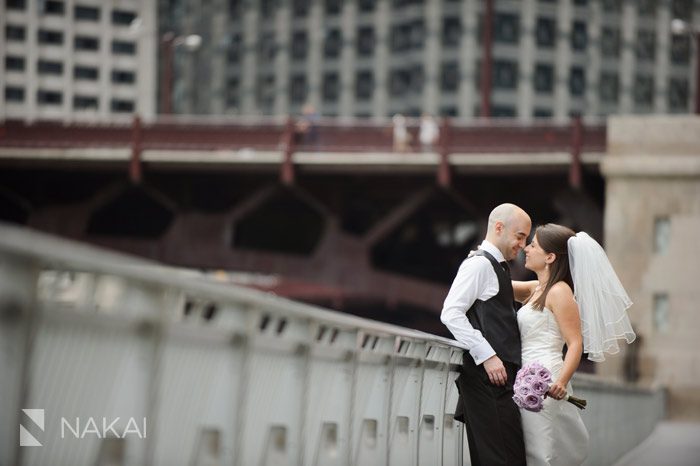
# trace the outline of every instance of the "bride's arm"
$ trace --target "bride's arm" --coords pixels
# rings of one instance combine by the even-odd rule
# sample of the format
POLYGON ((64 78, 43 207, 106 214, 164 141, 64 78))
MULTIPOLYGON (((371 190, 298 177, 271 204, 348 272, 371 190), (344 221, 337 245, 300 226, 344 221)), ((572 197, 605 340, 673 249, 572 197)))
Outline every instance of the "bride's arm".
POLYGON ((537 279, 532 281, 512 281, 512 285, 514 294, 514 298, 516 302, 524 303, 532 294, 537 284, 537 279))
POLYGON ((566 394, 566 386, 572 377, 580 362, 583 347, 582 342, 581 325, 578 307, 574 299, 572 289, 565 282, 558 282, 548 291, 546 307, 554 313, 561 334, 567 346, 567 352, 564 361, 564 365, 558 379, 551 384, 549 394, 555 398, 560 399, 566 394))

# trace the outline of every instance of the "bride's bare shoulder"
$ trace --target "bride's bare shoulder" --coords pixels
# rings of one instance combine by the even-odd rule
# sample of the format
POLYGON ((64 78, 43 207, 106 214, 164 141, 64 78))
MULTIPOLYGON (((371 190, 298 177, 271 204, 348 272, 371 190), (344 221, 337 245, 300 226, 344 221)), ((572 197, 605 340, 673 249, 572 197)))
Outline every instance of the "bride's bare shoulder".
POLYGON ((551 309, 566 308, 575 303, 573 291, 567 283, 563 281, 559 281, 552 286, 547 295, 547 307, 551 309))

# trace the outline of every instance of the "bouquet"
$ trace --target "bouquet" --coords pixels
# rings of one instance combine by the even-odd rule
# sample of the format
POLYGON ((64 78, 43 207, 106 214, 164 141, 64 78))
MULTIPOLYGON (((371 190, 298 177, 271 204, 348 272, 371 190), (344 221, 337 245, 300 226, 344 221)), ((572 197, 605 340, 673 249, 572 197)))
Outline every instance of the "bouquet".
MULTIPOLYGON (((514 393, 513 399, 517 406, 526 410, 534 412, 540 412, 543 408, 543 403, 550 386, 552 380, 550 371, 542 365, 536 362, 532 362, 525 365, 518 371, 513 389, 514 393)), ((587 403, 586 400, 568 395, 563 399, 571 403, 580 409, 585 409, 587 403)))

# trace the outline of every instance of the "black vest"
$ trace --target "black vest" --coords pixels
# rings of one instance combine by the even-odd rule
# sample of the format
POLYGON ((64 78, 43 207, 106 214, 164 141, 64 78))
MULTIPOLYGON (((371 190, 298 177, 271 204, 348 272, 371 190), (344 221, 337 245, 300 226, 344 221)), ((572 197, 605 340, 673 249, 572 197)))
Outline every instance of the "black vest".
POLYGON ((514 302, 513 290, 510 276, 493 256, 484 250, 477 250, 472 257, 477 256, 484 256, 490 261, 498 279, 499 291, 495 296, 485 301, 477 300, 467 312, 468 319, 472 326, 481 332, 501 360, 521 365, 521 343, 514 302))

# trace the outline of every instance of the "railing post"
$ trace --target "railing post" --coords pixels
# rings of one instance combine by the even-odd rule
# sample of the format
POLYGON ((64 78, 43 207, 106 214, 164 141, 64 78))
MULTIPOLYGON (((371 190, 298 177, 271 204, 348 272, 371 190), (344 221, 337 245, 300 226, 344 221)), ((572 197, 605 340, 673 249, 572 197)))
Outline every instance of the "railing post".
POLYGON ((141 120, 138 114, 133 117, 132 130, 131 153, 129 167, 129 177, 132 183, 137 184, 141 183, 142 177, 141 154, 141 120))
POLYGON ((292 158, 294 149, 295 124, 293 118, 289 117, 286 124, 282 138, 283 144, 283 160, 281 170, 281 180, 284 185, 293 185, 295 177, 293 162, 292 158))
POLYGON ((583 129, 581 116, 576 115, 572 120, 572 132, 571 155, 571 163, 569 173, 569 183, 570 187, 576 190, 580 189, 581 185, 581 179, 582 175, 581 170, 581 156, 583 129))
POLYGON ((446 116, 442 122, 439 140, 439 152, 440 158, 438 170, 438 185, 444 188, 449 188, 451 185, 451 173, 449 163, 450 126, 449 120, 446 116))

